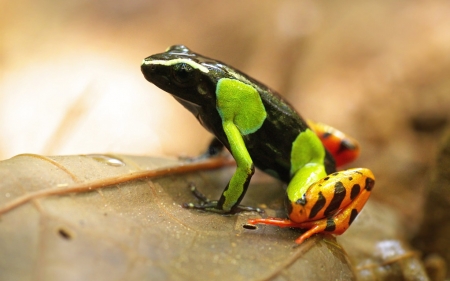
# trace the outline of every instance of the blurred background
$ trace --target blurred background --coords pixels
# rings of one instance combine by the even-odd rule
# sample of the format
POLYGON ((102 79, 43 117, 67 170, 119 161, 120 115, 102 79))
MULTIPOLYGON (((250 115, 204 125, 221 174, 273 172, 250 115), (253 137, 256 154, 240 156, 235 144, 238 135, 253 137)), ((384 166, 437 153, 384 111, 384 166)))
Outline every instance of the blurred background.
POLYGON ((196 155, 206 148, 210 137, 190 114, 168 95, 146 81, 139 70, 144 57, 162 52, 170 45, 183 44, 199 53, 225 62, 251 75, 279 92, 289 100, 305 118, 327 123, 359 139, 363 154, 352 166, 368 167, 374 171, 378 181, 372 196, 397 208, 412 231, 421 215, 422 192, 435 158, 440 138, 450 117, 450 1, 348 1, 279 0, 219 1, 194 0, 188 1, 100 0, 96 1, 0 0, 0 133, 0 160, 22 153, 34 153, 48 155, 100 153, 121 153, 154 156, 196 155))

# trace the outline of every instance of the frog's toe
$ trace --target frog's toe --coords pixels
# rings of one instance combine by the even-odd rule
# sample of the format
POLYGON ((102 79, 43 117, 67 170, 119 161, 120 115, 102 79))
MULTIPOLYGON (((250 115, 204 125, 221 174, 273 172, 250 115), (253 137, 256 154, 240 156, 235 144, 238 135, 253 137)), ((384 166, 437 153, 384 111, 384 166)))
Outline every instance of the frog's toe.
POLYGON ((218 205, 217 201, 208 201, 210 202, 197 204, 193 203, 184 203, 182 206, 183 208, 201 210, 207 212, 222 214, 224 215, 233 214, 233 212, 227 211, 224 210, 219 208, 218 205))
MULTIPOLYGON (((195 184, 191 183, 190 182, 189 187, 191 191, 195 198, 196 197, 202 204, 202 205, 205 204, 212 202, 202 193, 196 188, 195 184)), ((216 204, 217 206, 217 201, 216 204)))
POLYGON ((192 209, 203 210, 208 211, 212 209, 216 209, 217 207, 217 201, 210 201, 207 203, 202 203, 198 204, 192 203, 183 203, 182 207, 188 209, 192 209))

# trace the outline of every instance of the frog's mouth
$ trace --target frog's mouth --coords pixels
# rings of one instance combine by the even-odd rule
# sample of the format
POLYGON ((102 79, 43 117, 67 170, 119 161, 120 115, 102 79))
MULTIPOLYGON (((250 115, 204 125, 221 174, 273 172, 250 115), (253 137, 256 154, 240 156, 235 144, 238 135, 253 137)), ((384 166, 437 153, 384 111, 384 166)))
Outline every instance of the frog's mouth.
POLYGON ((201 107, 199 105, 189 101, 183 99, 177 96, 172 95, 174 98, 188 110, 198 119, 199 113, 201 107))

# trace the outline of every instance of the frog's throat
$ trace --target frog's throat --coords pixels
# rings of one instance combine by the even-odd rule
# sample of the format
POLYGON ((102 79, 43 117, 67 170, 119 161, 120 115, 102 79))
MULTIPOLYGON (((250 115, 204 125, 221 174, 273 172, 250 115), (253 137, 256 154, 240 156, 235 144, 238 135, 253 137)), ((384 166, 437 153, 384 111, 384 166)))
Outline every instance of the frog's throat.
POLYGON ((176 58, 178 59, 166 60, 144 60, 142 64, 147 65, 160 65, 171 66, 175 64, 181 63, 185 63, 191 66, 192 68, 197 69, 203 72, 204 73, 208 73, 209 69, 201 64, 197 63, 190 59, 176 58))

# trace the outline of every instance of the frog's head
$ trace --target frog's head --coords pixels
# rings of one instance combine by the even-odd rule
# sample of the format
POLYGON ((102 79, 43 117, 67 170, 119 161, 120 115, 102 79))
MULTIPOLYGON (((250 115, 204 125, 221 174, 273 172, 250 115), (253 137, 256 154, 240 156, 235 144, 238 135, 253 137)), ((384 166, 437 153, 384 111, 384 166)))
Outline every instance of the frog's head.
POLYGON ((192 52, 186 47, 182 45, 175 45, 170 47, 163 53, 153 55, 145 58, 141 66, 141 70, 147 80, 163 90, 171 94, 179 101, 191 111, 198 106, 214 106, 215 100, 215 93, 218 77, 222 77, 226 75, 226 71, 222 64, 214 60, 202 56, 192 52))

